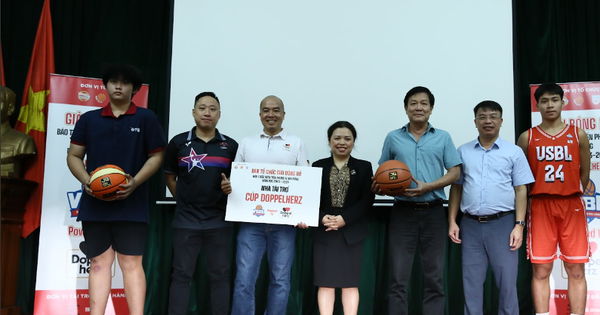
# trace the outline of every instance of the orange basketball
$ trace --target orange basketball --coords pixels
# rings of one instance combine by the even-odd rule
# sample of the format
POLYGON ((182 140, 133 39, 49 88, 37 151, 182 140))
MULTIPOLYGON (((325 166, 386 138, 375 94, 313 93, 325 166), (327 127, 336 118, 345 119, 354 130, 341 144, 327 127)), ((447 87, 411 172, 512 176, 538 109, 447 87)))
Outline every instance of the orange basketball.
POLYGON ((128 181, 123 170, 119 166, 108 164, 97 168, 91 174, 90 183, 90 187, 94 195, 99 199, 107 201, 115 200, 117 196, 117 192, 122 189, 119 185, 128 183, 128 181))
POLYGON ((404 163, 397 160, 390 160, 381 164, 378 168, 375 174, 375 180, 384 194, 391 196, 397 196, 403 194, 405 189, 409 187, 412 181, 412 176, 409 169, 404 163))

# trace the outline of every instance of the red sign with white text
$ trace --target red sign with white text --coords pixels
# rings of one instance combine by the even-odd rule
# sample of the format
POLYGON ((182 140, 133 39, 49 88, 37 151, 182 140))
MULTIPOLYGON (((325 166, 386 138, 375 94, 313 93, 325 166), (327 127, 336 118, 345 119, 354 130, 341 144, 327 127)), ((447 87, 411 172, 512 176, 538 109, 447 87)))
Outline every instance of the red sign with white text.
MULTIPOLYGON (((579 83, 563 83, 557 84, 563 88, 564 94, 563 100, 565 101, 565 106, 562 111, 577 110, 600 110, 600 82, 583 82, 579 83)), ((531 108, 532 112, 538 112, 534 95, 535 91, 539 85, 531 85, 530 90, 531 108)))
MULTIPOLYGON (((50 78, 52 88, 48 96, 48 103, 61 103, 65 104, 78 105, 102 107, 109 104, 108 94, 101 79, 100 79, 51 74, 50 78)), ((132 100, 137 106, 147 108, 148 100, 148 92, 149 88, 147 84, 143 84, 139 91, 135 94, 132 100)))

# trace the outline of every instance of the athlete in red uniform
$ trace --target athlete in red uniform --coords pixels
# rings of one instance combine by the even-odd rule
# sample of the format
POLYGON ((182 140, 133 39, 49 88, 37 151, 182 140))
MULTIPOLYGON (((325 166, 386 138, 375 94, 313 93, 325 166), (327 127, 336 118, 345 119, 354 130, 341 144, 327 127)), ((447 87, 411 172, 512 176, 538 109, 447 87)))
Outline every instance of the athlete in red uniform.
POLYGON ((565 269, 568 275, 568 294, 572 314, 584 314, 587 290, 583 264, 589 261, 590 253, 585 212, 586 208, 582 198, 583 188, 588 185, 590 170, 590 150, 588 136, 584 130, 564 123, 561 116, 561 111, 565 104, 563 100, 564 93, 561 87, 555 84, 543 84, 535 92, 536 106, 542 117, 542 123, 524 132, 518 139, 518 145, 524 150, 535 178, 530 190, 531 204, 529 216, 527 248, 533 267, 532 290, 536 313, 540 315, 549 314, 549 300, 550 296, 549 277, 552 271, 553 263, 557 256, 556 247, 560 246, 560 259, 564 261, 565 269))

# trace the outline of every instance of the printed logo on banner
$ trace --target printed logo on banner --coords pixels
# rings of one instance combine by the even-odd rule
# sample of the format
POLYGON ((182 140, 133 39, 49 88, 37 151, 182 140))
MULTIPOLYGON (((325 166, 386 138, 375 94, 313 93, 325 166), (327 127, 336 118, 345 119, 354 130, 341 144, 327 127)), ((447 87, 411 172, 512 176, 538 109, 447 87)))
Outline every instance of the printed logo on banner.
POLYGON ((70 191, 66 192, 70 210, 70 216, 75 219, 78 215, 79 208, 82 194, 83 192, 82 189, 75 191, 70 191))
MULTIPOLYGON (((67 262, 65 266, 65 275, 69 278, 88 278, 90 270, 90 261, 87 257, 81 250, 77 249, 71 249, 66 252, 66 258, 67 262)), ((111 273, 112 277, 116 276, 115 275, 116 269, 116 264, 112 264, 111 273)))
POLYGON ((595 106, 596 105, 600 104, 600 95, 592 95, 592 102, 595 106))
POLYGON ((106 95, 104 94, 99 94, 95 96, 96 101, 100 103, 103 103, 106 99, 106 95))
POLYGON ((588 223, 592 222, 595 219, 600 219, 600 195, 594 182, 590 179, 587 187, 584 192, 583 197, 586 204, 586 211, 587 219, 588 223))
MULTIPOLYGON (((589 247, 591 256, 590 257, 589 262, 585 263, 585 272, 588 283, 594 283, 600 280, 600 260, 597 256, 596 253, 598 249, 598 234, 600 231, 593 223, 588 228, 589 247)), ((588 224, 589 224, 596 219, 600 219, 600 194, 595 183, 590 178, 590 180, 584 192, 583 198, 586 204, 586 212, 588 224)), ((596 301, 591 300, 598 300, 598 295, 596 290, 589 290, 588 293, 588 306, 593 305, 596 301), (589 292, 596 292, 591 294, 589 292)), ((568 275, 561 269, 560 273, 564 279, 568 279, 568 275)), ((567 299, 564 297, 565 304, 562 308, 567 309, 567 299)))
POLYGON ((75 111, 73 112, 66 112, 65 115, 65 124, 69 126, 74 126, 76 123, 80 118, 82 114, 82 112, 80 111, 75 111))
POLYGON ((278 213, 278 210, 271 209, 267 209, 267 212, 272 216, 273 216, 278 213))
POLYGON ((565 106, 569 104, 569 99, 568 98, 564 98, 563 100, 565 104, 565 106))
POLYGON ((265 215, 265 211, 261 205, 257 205, 253 211, 253 215, 257 217, 261 217, 265 215))
POLYGON ((81 227, 78 227, 70 225, 68 227, 68 235, 72 237, 83 237, 83 232, 81 227))
POLYGON ((78 249, 67 250, 67 255, 66 260, 67 258, 66 271, 66 276, 70 278, 86 278, 89 276, 90 266, 90 262, 86 255, 78 249))
MULTIPOLYGON (((597 237, 598 230, 592 228, 589 232, 590 243, 589 241, 590 259, 585 265, 585 272, 587 281, 595 282, 600 280, 600 259, 595 255, 598 249, 598 243, 595 241, 591 241, 597 237)), ((600 297, 599 295, 595 294, 593 300, 598 300, 600 297)), ((568 277, 565 273, 565 277, 568 278, 568 277)), ((588 296, 588 301, 590 298, 588 296)))
POLYGON ((80 101, 84 101, 84 102, 89 100, 90 98, 90 94, 86 91, 80 91, 78 94, 78 98, 80 101))
POLYGON ((580 95, 578 96, 574 99, 574 103, 578 106, 581 106, 584 102, 584 97, 580 95))
POLYGON ((284 207, 280 212, 280 216, 283 218, 292 218, 292 212, 290 207, 284 207))

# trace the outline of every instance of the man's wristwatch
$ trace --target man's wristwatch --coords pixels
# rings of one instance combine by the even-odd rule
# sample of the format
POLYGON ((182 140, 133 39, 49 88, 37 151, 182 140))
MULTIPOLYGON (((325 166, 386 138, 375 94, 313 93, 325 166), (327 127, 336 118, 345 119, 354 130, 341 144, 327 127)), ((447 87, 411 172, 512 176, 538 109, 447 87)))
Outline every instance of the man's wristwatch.
POLYGON ((521 225, 519 226, 525 227, 525 221, 519 220, 515 221, 516 226, 517 225, 521 225))

